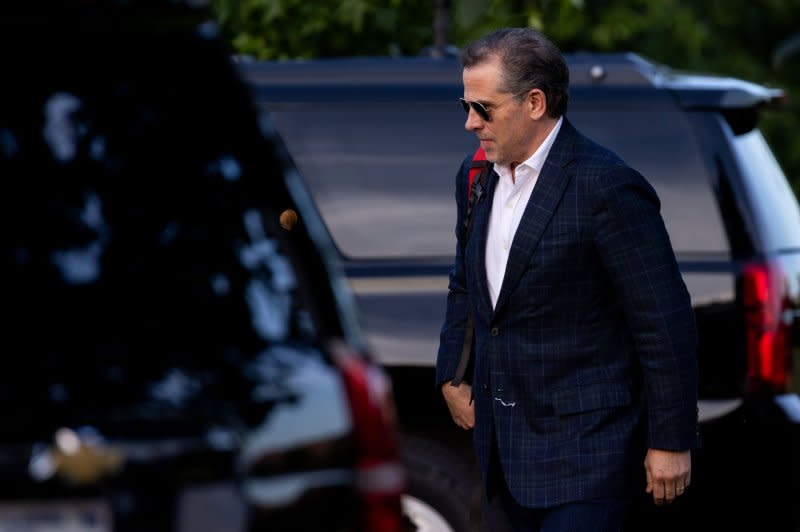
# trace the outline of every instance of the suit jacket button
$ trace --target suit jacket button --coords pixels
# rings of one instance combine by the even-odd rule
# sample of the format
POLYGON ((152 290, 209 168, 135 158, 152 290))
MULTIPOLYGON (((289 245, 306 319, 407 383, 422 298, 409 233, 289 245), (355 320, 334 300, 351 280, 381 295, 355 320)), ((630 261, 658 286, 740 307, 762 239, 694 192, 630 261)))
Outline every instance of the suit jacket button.
POLYGON ((499 329, 496 327, 495 327, 491 329, 490 334, 493 336, 498 336, 499 334, 499 329))

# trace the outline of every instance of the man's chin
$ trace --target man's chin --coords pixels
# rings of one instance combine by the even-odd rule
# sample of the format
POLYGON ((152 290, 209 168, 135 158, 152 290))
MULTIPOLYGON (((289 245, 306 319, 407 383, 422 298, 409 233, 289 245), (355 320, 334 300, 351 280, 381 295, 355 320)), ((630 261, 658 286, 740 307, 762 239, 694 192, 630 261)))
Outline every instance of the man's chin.
POLYGON ((497 155, 492 153, 486 152, 486 160, 492 164, 496 164, 503 165, 504 163, 499 159, 497 155))

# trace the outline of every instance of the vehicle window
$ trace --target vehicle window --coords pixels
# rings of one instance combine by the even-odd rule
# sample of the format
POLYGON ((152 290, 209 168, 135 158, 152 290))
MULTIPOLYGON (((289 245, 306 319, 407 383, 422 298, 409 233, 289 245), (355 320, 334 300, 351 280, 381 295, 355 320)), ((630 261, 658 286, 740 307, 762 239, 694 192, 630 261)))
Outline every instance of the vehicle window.
MULTIPOLYGON (((3 300, 10 319, 6 340, 12 351, 0 366, 0 401, 20 406, 8 414, 2 433, 27 438, 24 427, 70 422, 79 404, 83 413, 113 410, 116 421, 133 412, 145 417, 156 411, 162 420, 170 413, 178 418, 187 407, 200 423, 202 407, 214 417, 214 400, 224 404, 251 393, 242 383, 259 384, 259 376, 244 375, 243 365, 267 350, 284 345, 314 346, 316 331, 298 294, 310 265, 290 261, 300 238, 290 239, 278 223, 280 212, 291 205, 273 144, 260 136, 251 108, 239 98, 243 93, 231 72, 220 68, 211 82, 206 79, 211 65, 186 38, 166 42, 163 61, 150 66, 172 65, 174 57, 194 57, 198 63, 182 62, 187 71, 169 78, 171 90, 162 90, 165 77, 131 69, 127 56, 108 69, 96 70, 94 61, 76 62, 69 76, 54 68, 40 68, 32 96, 28 84, 12 87, 10 103, 0 108, 0 174, 7 178, 2 214, 5 227, 14 227, 2 245, 2 265, 7 274, 3 300), (194 113, 210 92, 225 105, 194 113)), ((80 57, 86 48, 76 39, 73 57, 80 57)), ((120 423, 120 430, 135 430, 134 423, 120 423)))
MULTIPOLYGON (((462 160, 476 148, 476 139, 463 129, 463 110, 442 102, 421 102, 396 104, 384 102, 308 102, 301 106, 282 104, 271 106, 273 118, 313 195, 337 245, 344 255, 357 259, 453 255, 454 247, 454 177, 462 160)), ((685 118, 680 113, 643 109, 615 109, 573 106, 568 116, 581 131, 617 153, 651 182, 659 194, 666 225, 676 251, 729 253, 729 247, 709 176, 685 118)))
POLYGON ((712 186, 713 181, 686 118, 682 113, 657 109, 600 109, 574 106, 568 114, 574 125, 586 135, 615 152, 628 164, 643 174, 656 190, 661 201, 661 212, 675 252, 728 253, 730 248, 712 186))
POLYGON ((454 231, 455 223, 454 185, 456 173, 462 160, 475 149, 474 137, 463 129, 464 114, 454 97, 453 103, 433 102, 396 103, 376 102, 303 103, 302 108, 271 107, 274 121, 303 176, 337 245, 343 254, 352 258, 389 258, 451 255, 455 249, 454 231))
MULTIPOLYGON (((10 219, 18 222, 10 247, 4 247, 4 264, 14 280, 6 289, 6 303, 13 313, 8 344, 17 346, 16 355, 3 364, 1 400, 25 402, 25 407, 8 416, 35 417, 33 412, 61 413, 65 405, 119 406, 132 397, 146 397, 151 403, 200 409, 215 400, 235 397, 225 387, 258 353, 273 352, 281 345, 313 345, 314 327, 296 293, 298 279, 282 242, 276 236, 276 211, 242 201, 241 188, 219 176, 204 176, 211 185, 189 193, 192 174, 151 185, 140 175, 119 177, 109 186, 106 173, 88 171, 79 178, 56 174, 64 179, 16 180, 10 192, 13 203, 10 219)), ((141 411, 154 406, 142 401, 141 411)))
POLYGON ((762 232, 764 251, 770 252, 800 249, 800 232, 786 229, 800 227, 800 210, 795 196, 788 183, 786 178, 759 130, 754 130, 738 136, 732 136, 732 144, 734 153, 744 178, 744 183, 750 203, 753 207, 754 214, 759 221, 758 226, 762 232))

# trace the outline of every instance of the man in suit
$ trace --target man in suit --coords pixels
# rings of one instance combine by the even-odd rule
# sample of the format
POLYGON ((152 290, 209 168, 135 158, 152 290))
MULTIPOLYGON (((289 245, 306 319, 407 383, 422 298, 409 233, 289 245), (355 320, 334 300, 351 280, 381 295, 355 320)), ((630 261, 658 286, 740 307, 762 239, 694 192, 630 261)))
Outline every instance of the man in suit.
POLYGON ((456 196, 458 207, 456 259, 450 275, 447 311, 437 361, 437 381, 456 424, 474 431, 474 442, 488 500, 497 502, 516 530, 567 531, 618 531, 633 495, 641 489, 651 494, 656 504, 674 501, 691 482, 690 449, 698 445, 696 335, 694 316, 659 209, 659 199, 646 180, 611 152, 581 135, 566 118, 569 74, 559 49, 533 29, 504 29, 473 42, 461 51, 467 130, 475 132, 492 166, 483 194, 474 201, 469 239, 463 230, 468 200, 467 183, 471 157, 466 158, 457 177, 456 196), (454 382, 469 322, 474 329, 473 359, 464 383, 454 382))

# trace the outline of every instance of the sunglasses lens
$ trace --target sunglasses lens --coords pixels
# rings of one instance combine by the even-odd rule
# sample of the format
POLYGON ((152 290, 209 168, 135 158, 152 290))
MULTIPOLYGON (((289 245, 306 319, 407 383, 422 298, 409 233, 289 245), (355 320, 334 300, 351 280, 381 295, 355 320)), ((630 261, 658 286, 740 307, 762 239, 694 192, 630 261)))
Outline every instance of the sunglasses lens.
POLYGON ((472 101, 467 101, 462 98, 458 98, 466 114, 468 114, 470 107, 485 121, 489 121, 490 119, 488 111, 478 102, 472 101))
POLYGON ((483 105, 477 102, 471 102, 472 107, 481 118, 485 121, 490 121, 489 113, 483 105))

